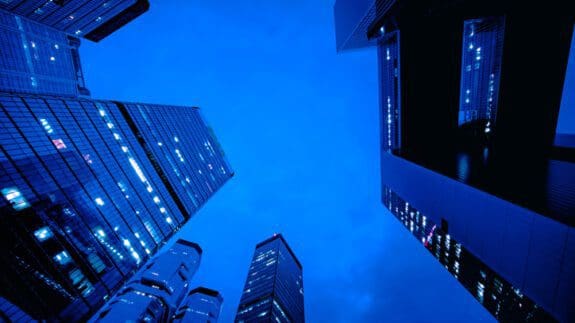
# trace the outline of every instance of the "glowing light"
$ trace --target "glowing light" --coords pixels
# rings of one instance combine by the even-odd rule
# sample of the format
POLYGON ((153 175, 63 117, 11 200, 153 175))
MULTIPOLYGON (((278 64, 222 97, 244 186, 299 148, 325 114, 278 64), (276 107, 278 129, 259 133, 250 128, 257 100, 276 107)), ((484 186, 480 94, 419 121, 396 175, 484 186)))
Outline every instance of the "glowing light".
POLYGON ((137 163, 134 159, 130 157, 129 160, 130 163, 132 167, 142 182, 147 182, 147 180, 138 164, 137 163))
POLYGON ((52 231, 48 228, 50 227, 42 227, 34 232, 35 237, 41 242, 53 236, 52 231))
POLYGON ((102 198, 98 197, 93 201, 95 201, 97 205, 102 206, 105 204, 102 198))
POLYGON ((67 148, 67 147, 63 141, 62 139, 53 139, 52 142, 58 150, 67 148))

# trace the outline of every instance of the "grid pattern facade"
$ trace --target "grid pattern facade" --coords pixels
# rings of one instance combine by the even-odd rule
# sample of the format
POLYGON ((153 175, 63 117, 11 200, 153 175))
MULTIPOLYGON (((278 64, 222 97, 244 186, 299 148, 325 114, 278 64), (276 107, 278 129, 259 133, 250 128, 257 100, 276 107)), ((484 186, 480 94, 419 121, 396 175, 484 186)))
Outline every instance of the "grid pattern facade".
MULTIPOLYGON (((74 36, 82 37, 102 27, 119 15, 124 14, 132 7, 144 2, 146 11, 148 2, 144 0, 5 0, 0 2, 0 8, 7 10, 19 15, 64 32, 74 36)), ((119 24, 116 29, 122 26, 119 24)))
POLYGON ((2 58, 0 62, 0 90, 7 92, 34 93, 39 94, 56 94, 62 96, 76 96, 80 94, 89 94, 85 86, 78 53, 79 41, 56 30, 13 14, 0 9, 0 42, 2 50, 2 58))
POLYGON ((390 211, 437 260, 498 320, 504 322, 555 322, 556 320, 515 287, 491 269, 448 234, 448 222, 437 224, 423 214, 389 188, 384 187, 383 196, 383 203, 390 211))
POLYGON ((380 99, 381 135, 381 143, 383 151, 390 152, 400 149, 401 145, 401 114, 400 105, 401 99, 400 95, 399 68, 399 31, 394 31, 384 36, 380 41, 378 48, 378 57, 380 73, 380 99))
MULTIPOLYGON (((184 224, 186 218, 161 177, 166 175, 159 171, 123 115, 118 103, 80 99, 45 98, 32 96, 0 94, 1 119, 2 129, 0 133, 0 180, 1 236, 3 264, 9 264, 2 267, 2 296, 37 319, 76 320, 84 318, 101 306, 104 301, 176 231, 184 224)), ((181 133, 182 140, 186 141, 197 132, 181 133)), ((188 177, 197 177, 196 173, 188 173, 188 177)), ((163 155, 153 157, 159 161, 163 155)))
POLYGON ((501 71, 501 60, 503 47, 504 17, 487 18, 468 20, 464 22, 460 97, 460 105, 458 121, 460 126, 467 124, 474 124, 485 133, 490 133, 494 128, 496 119, 500 77, 501 71))
POLYGON ((178 309, 173 321, 177 323, 194 322, 198 322, 213 323, 217 322, 220 313, 223 300, 219 292, 209 289, 203 287, 199 287, 189 292, 188 296, 184 300, 178 309))
POLYGON ((197 108, 189 107, 165 106, 127 103, 121 105, 121 110, 133 126, 148 155, 152 157, 164 176, 163 180, 170 186, 173 193, 182 198, 177 200, 182 202, 183 215, 192 214, 207 201, 207 199, 234 174, 225 158, 224 154, 211 129, 207 126, 197 108), (156 159, 152 156, 163 156, 156 159))
POLYGON ((235 322, 304 322, 303 284, 302 269, 301 265, 281 235, 277 235, 257 245, 252 261, 236 317, 235 322))

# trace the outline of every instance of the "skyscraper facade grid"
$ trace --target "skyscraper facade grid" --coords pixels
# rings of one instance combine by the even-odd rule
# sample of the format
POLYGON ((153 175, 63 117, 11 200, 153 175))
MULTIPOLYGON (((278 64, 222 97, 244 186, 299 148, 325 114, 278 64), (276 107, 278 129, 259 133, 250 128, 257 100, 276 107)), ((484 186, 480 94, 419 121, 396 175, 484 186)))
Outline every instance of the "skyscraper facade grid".
POLYGON ((63 96, 89 95, 89 91, 86 89, 78 53, 79 40, 54 29, 0 9, 0 45, 2 49, 2 58, 0 62, 0 91, 18 93, 49 94, 63 96))
MULTIPOLYGON (((2 132, 0 136, 0 182, 2 218, 2 263, 2 296, 36 319, 76 320, 85 318, 103 304, 168 238, 172 236, 207 199, 233 175, 220 150, 207 151, 205 141, 217 148, 215 139, 199 119, 186 127, 186 131, 165 133, 186 159, 174 161, 183 166, 166 167, 165 156, 147 150, 143 138, 139 137, 121 111, 128 104, 82 99, 0 94, 2 132), (182 180, 172 182, 170 175, 177 173, 182 180), (178 196, 174 187, 179 187, 187 193, 178 196), (203 197, 195 202, 190 198, 196 194, 203 197), (198 154, 206 154, 203 161, 198 154)), ((180 107, 180 118, 185 121, 187 113, 198 116, 198 109, 180 107)), ((163 132, 160 121, 156 132, 163 132)), ((148 112, 151 116, 160 106, 148 112)))
POLYGON ((249 270, 235 320, 237 322, 305 322, 304 315, 304 297, 302 268, 301 264, 281 234, 277 234, 257 245, 249 270))

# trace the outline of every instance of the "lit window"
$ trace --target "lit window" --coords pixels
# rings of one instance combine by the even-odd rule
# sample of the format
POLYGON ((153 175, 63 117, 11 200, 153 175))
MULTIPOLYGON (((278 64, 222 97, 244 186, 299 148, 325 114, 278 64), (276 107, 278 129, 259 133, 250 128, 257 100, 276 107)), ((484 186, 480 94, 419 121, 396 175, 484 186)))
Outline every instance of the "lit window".
POLYGON ((99 197, 95 199, 96 204, 100 206, 103 206, 105 204, 103 200, 101 200, 103 199, 99 197))
POLYGON ((55 61, 56 60, 54 56, 51 56, 50 59, 50 61, 55 61))
POLYGON ((100 109, 99 112, 100 116, 102 116, 102 117, 106 115, 106 112, 104 110, 100 109))
POLYGON ((153 200, 156 204, 160 203, 160 200, 158 196, 154 196, 153 199, 153 200))
POLYGON ((42 227, 34 232, 35 237, 40 241, 40 242, 50 238, 54 235, 53 234, 49 227, 42 227))
POLYGON ((173 223, 173 219, 172 221, 171 217, 167 217, 166 220, 166 221, 168 224, 172 224, 173 223))
POLYGON ((107 125, 109 129, 112 129, 114 126, 112 123, 108 122, 107 125))
POLYGON ((71 258, 66 251, 62 251, 52 258, 56 261, 61 265, 64 265, 70 262, 71 262, 71 258))
POLYGON ((54 47, 55 49, 59 49, 59 45, 57 44, 55 44, 54 47))
POLYGON ((17 188, 5 188, 1 190, 1 191, 5 198, 12 206, 15 210, 21 210, 26 208, 30 206, 30 205, 21 193, 17 188))
POLYGON ((62 139, 53 139, 52 142, 58 150, 67 148, 67 147, 63 141, 62 139))
POLYGON ((161 213, 166 213, 166 209, 163 207, 161 207, 160 210, 161 213))

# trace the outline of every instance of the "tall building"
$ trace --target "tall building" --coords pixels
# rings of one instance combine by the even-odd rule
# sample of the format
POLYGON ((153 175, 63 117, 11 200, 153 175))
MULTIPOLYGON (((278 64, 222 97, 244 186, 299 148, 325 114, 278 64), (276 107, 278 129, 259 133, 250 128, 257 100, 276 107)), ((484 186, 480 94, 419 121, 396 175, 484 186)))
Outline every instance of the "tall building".
POLYGON ((44 94, 67 96, 90 95, 86 88, 78 53, 80 42, 77 38, 66 35, 59 31, 41 24, 0 9, 0 45, 2 49, 0 64, 0 91, 6 92, 44 94))
POLYGON ((219 292, 203 287, 199 287, 190 291, 186 297, 182 302, 173 318, 173 322, 180 323, 192 323, 196 322, 217 323, 223 301, 223 299, 219 292))
POLYGON ((147 11, 149 7, 149 0, 2 0, 0 4, 0 8, 50 27, 70 35, 81 37, 98 42, 147 11))
POLYGON ((301 264, 281 234, 274 234, 273 236, 257 244, 247 277, 236 316, 235 322, 305 322, 304 315, 304 296, 302 270, 301 264))
POLYGON ((202 250, 197 244, 181 239, 179 239, 171 248, 148 262, 143 270, 136 274, 95 318, 97 322, 142 321, 167 321, 171 318, 182 301, 186 298, 190 288, 190 280, 199 267, 202 250))
POLYGON ((2 266, 0 270, 1 296, 37 320, 81 320, 93 313, 141 267, 233 174, 217 141, 202 119, 197 108, 153 105, 73 98, 0 93, 0 120, 3 130, 0 134, 0 210, 0 238, 2 266))
POLYGON ((554 152, 555 131, 575 19, 575 14, 564 5, 518 5, 510 1, 475 0, 430 2, 375 0, 338 0, 334 6, 336 21, 336 43, 338 51, 373 46, 377 48, 380 79, 381 164, 382 202, 401 223, 494 317, 501 321, 574 321, 575 287, 575 220, 575 159, 554 152), (537 30, 528 34, 533 18, 537 17, 537 30))

